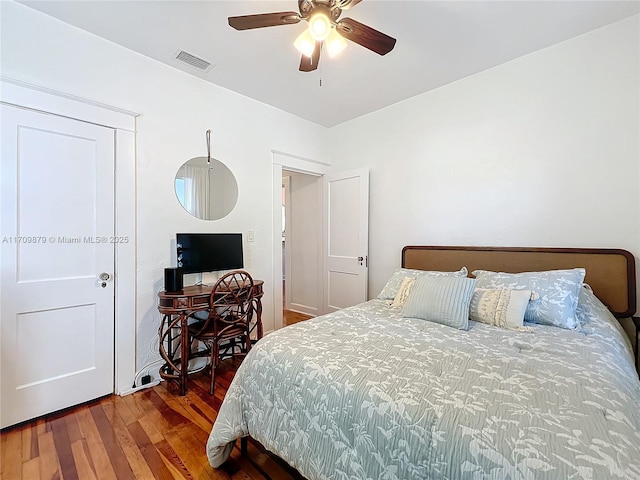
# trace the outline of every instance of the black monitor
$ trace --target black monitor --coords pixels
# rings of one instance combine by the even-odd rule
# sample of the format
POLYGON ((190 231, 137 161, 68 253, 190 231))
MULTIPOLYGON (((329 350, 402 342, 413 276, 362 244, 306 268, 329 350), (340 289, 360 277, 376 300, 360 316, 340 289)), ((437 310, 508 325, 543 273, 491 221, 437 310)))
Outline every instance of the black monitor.
POLYGON ((196 233, 192 234, 178 233, 176 237, 177 243, 177 257, 178 267, 182 269, 183 273, 196 273, 238 269, 243 268, 243 246, 241 233, 196 233))

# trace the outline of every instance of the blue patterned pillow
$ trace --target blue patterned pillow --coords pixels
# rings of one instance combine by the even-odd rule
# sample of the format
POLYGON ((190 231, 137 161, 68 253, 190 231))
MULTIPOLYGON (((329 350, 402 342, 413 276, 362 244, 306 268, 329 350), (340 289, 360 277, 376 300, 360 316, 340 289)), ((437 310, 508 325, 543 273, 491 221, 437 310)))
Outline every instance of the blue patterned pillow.
POLYGON ((524 318, 526 321, 569 329, 576 329, 579 325, 576 313, 580 289, 586 273, 584 267, 566 270, 557 270, 538 272, 526 272, 513 274, 480 270, 476 270, 472 273, 477 279, 477 288, 491 288, 528 289, 538 294, 539 298, 529 302, 524 318))
POLYGON ((466 267, 462 267, 459 271, 451 272, 417 270, 413 269, 399 268, 395 271, 377 298, 387 300, 394 300, 405 277, 411 278, 424 277, 447 277, 451 276, 456 277, 467 277, 468 272, 466 267))
POLYGON ((476 280, 470 278, 449 276, 447 277, 418 277, 402 311, 402 316, 418 318, 464 330, 468 329, 470 301, 474 291, 476 280))

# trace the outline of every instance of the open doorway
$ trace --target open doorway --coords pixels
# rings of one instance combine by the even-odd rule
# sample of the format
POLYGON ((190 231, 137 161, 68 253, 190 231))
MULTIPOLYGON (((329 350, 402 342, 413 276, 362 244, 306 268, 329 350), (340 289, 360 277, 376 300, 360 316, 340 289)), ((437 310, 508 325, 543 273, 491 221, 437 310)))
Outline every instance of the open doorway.
POLYGON ((282 225, 283 325, 289 325, 320 314, 322 301, 320 284, 322 265, 322 185, 320 176, 282 169, 282 225))

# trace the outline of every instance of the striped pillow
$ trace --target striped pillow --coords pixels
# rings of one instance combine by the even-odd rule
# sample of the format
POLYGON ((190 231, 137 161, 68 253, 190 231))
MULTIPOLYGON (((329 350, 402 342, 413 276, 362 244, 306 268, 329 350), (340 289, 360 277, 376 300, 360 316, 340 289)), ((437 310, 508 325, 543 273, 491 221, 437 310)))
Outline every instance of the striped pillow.
POLYGON ((467 277, 468 272, 466 267, 462 267, 459 271, 452 272, 434 271, 426 271, 413 269, 399 268, 395 271, 388 281, 383 289, 377 297, 378 299, 393 300, 396 296, 405 277, 415 278, 423 276, 434 277, 448 276, 467 277))
POLYGON ((461 277, 418 277, 402 311, 402 316, 418 318, 464 330, 468 329, 470 301, 474 291, 476 279, 461 277))

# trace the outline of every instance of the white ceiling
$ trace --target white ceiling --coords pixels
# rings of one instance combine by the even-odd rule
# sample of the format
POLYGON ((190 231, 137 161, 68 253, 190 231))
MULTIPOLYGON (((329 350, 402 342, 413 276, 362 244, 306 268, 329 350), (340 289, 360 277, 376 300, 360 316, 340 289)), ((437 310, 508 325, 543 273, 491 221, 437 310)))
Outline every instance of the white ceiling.
POLYGON ((400 101, 633 15, 640 13, 640 1, 587 0, 553 1, 485 1, 365 0, 342 14, 341 18, 350 17, 398 39, 395 49, 386 56, 380 56, 352 42, 337 58, 322 57, 316 72, 304 73, 298 71, 300 56, 291 43, 306 26, 307 22, 238 32, 227 25, 227 16, 297 10, 297 0, 169 1, 144 0, 114 1, 96 0, 74 1, 42 1, 20 0, 26 5, 147 56, 216 84, 325 126, 333 126, 400 101), (181 49, 216 65, 206 73, 174 59, 181 49))

